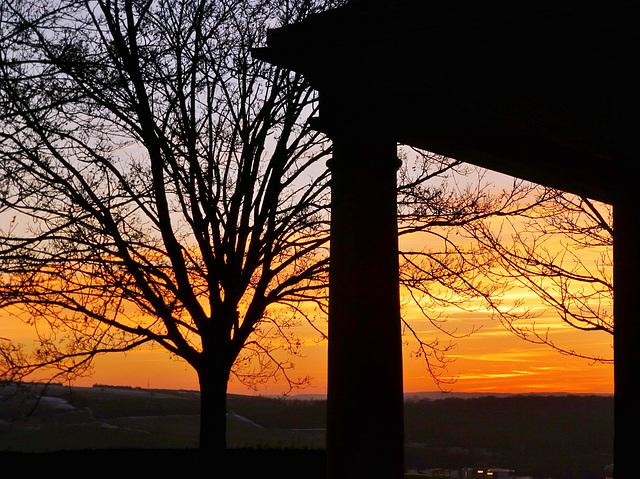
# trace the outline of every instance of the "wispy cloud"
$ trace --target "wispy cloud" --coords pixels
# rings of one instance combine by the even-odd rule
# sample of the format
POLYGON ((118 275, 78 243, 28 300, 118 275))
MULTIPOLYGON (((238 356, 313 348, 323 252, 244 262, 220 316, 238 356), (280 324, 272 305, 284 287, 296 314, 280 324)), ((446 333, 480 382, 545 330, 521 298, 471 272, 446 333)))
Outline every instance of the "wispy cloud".
POLYGON ((488 361, 497 363, 512 362, 529 362, 543 356, 548 356, 548 351, 544 348, 540 348, 523 350, 503 351, 489 352, 477 354, 465 354, 467 353, 451 355, 452 358, 461 359, 468 361, 488 361))
POLYGON ((516 370, 511 372, 497 373, 475 373, 477 374, 465 373, 461 374, 458 378, 458 381, 471 380, 475 380, 479 379, 486 380, 501 379, 535 375, 536 374, 541 374, 526 370, 516 370))

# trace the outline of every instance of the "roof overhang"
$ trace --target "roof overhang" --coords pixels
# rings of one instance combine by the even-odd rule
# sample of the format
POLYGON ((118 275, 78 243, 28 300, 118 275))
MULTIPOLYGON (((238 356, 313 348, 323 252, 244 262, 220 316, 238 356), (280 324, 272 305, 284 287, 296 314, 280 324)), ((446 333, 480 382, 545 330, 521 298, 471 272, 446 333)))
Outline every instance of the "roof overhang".
POLYGON ((270 31, 267 46, 254 52, 257 57, 304 74, 320 94, 359 99, 357 104, 383 111, 387 128, 402 142, 507 174, 610 203, 615 201, 619 178, 634 169, 629 163, 629 142, 616 139, 625 136, 628 127, 622 124, 630 117, 637 118, 636 74, 631 61, 638 41, 634 20, 638 18, 638 1, 549 0, 517 2, 504 0, 488 2, 472 1, 369 0, 348 2, 345 6, 310 17, 302 22, 270 31))

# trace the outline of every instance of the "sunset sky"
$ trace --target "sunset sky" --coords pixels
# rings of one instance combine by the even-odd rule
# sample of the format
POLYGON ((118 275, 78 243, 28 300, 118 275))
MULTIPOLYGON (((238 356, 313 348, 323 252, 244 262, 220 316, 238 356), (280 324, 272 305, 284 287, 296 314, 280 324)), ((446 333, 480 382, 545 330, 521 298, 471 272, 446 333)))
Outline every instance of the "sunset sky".
MULTIPOLYGON (((431 326, 414 305, 404 300, 403 316, 425 341, 437 338, 443 344, 454 343, 452 348, 447 354, 448 366, 442 374, 444 390, 454 392, 500 392, 523 393, 532 392, 613 393, 613 365, 561 354, 544 345, 530 343, 510 333, 485 311, 466 312, 455 309, 443 312, 449 320, 442 326, 448 331, 455 331, 458 337, 450 337, 431 326)), ((99 357, 96 361, 93 375, 78 381, 77 386, 104 384, 140 387, 180 389, 198 389, 197 377, 187 364, 170 356, 160 348, 99 357)), ((534 293, 524 290, 514 290, 509 293, 516 299, 524 299, 525 306, 536 309, 540 315, 534 320, 539 331, 549 331, 551 338, 564 348, 594 357, 613 358, 612 336, 603 332, 583 332, 564 325, 552 311, 546 310, 534 293)), ((302 355, 294 360, 295 368, 289 373, 293 378, 310 376, 311 380, 307 388, 291 391, 292 394, 325 394, 327 378, 327 343, 318 341, 318 333, 302 323, 296 331, 303 342, 302 355)), ((439 387, 429 374, 423 359, 412 357, 411 334, 404 336, 409 343, 404 349, 404 378, 405 392, 435 391, 439 387)), ((10 338, 17 342, 30 343, 30 331, 18 321, 0 312, 0 338, 10 338)), ((288 391, 288 385, 283 381, 261 385, 255 390, 249 389, 235 380, 229 384, 229 392, 244 394, 281 394, 288 391)), ((511 179, 497 175, 498 181, 511 179)))
MULTIPOLYGON (((453 338, 434 330, 415 308, 404 309, 403 315, 424 338, 430 340, 436 337, 443 343, 451 341, 454 345, 447 355, 450 361, 442 379, 455 379, 443 383, 441 388, 453 392, 502 392, 523 393, 532 392, 613 393, 613 364, 600 363, 561 354, 544 345, 532 344, 511 334, 497 321, 490 318, 487 313, 450 311, 445 328, 465 337, 453 338)), ((183 362, 176 360, 160 349, 102 356, 97 360, 94 374, 77 382, 78 387, 101 384, 178 389, 198 389, 196 374, 183 362)), ((317 333, 302 324, 297 330, 305 345, 301 357, 295 359, 295 368, 291 373, 291 377, 311 376, 309 387, 293 390, 291 394, 326 394, 326 342, 318 342, 317 333)), ((584 353, 607 358, 612 358, 612 339, 609 334, 598 332, 581 332, 563 325, 550 311, 535 320, 540 328, 549 328, 553 338, 564 347, 584 353)), ((406 392, 433 391, 439 388, 428 373, 423 359, 413 357, 411 343, 404 348, 404 383, 406 392)), ((230 392, 244 394, 280 394, 287 391, 287 385, 282 381, 259 386, 254 391, 233 380, 229 388, 230 392)), ((7 337, 28 342, 28 332, 19 322, 4 317, 0 322, 0 337, 7 337)), ((539 300, 530 293, 522 292, 528 304, 539 305, 539 300)), ((410 335, 404 335, 407 341, 411 340, 410 335)))
MULTIPOLYGON (((506 331, 499 323, 479 314, 453 314, 448 325, 457 327, 460 333, 475 327, 480 329, 467 337, 455 340, 438 333, 443 343, 451 339, 456 345, 448 354, 453 361, 448 364, 447 376, 456 378, 454 382, 443 384, 445 390, 453 392, 502 392, 523 393, 532 392, 613 393, 613 364, 594 363, 584 359, 559 354, 547 346, 531 344, 506 331)), ((77 382, 78 386, 90 386, 94 384, 107 384, 157 388, 198 389, 196 374, 184 363, 171 358, 162 350, 142 350, 123 355, 104 356, 97 360, 94 375, 77 382)), ((292 391, 292 394, 326 394, 326 342, 317 343, 314 333, 301 326, 300 333, 306 343, 302 357, 295 360, 296 368, 292 373, 292 377, 311 376, 310 387, 292 391)), ((581 332, 563 326, 551 315, 549 323, 555 338, 566 346, 605 357, 612 357, 611 336, 605 333, 581 332)), ((405 392, 433 391, 439 389, 426 369, 422 359, 412 357, 410 345, 405 348, 404 367, 405 392)), ((282 394, 288 387, 282 382, 259 386, 255 392, 232 380, 229 388, 230 392, 244 394, 282 394)), ((12 332, 3 319, 0 335, 7 336, 12 332)), ((409 311, 405 314, 409 319, 413 313, 415 320, 412 324, 420 326, 419 313, 409 311)), ((538 318, 540 324, 545 318, 538 318)))

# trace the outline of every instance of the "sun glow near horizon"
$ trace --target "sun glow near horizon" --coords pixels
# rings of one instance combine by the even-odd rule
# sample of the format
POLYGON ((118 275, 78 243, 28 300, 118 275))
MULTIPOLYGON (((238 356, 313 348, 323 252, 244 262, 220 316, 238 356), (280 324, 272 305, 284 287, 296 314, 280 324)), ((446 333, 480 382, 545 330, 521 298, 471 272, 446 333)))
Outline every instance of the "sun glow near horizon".
MULTIPOLYGON (((613 365, 609 363, 599 363, 576 357, 563 355, 545 346, 531 344, 504 331, 503 335, 496 333, 489 342, 484 338, 470 336, 455 341, 455 346, 448 357, 451 361, 443 375, 443 383, 438 385, 429 374, 422 359, 413 357, 409 347, 404 347, 404 389, 406 393, 441 390, 451 392, 522 393, 558 392, 588 394, 613 394, 613 365)), ((93 375, 76 381, 77 386, 91 386, 95 384, 103 384, 160 389, 176 389, 195 390, 199 389, 196 373, 182 360, 172 358, 164 351, 156 349, 134 351, 127 354, 115 354, 103 356, 97 359, 93 375)), ((284 394, 327 394, 326 342, 309 345, 303 348, 301 357, 295 359, 295 369, 290 372, 293 377, 310 376, 308 387, 290 390, 287 384, 281 380, 258 385, 254 388, 249 388, 232 379, 229 385, 229 393, 241 394, 275 395, 284 394)), ((603 351, 611 347, 603 340, 600 344, 592 341, 591 346, 599 346, 603 351)), ((371 391, 375 390, 376 384, 371 384, 371 391)))
MULTIPOLYGON (((469 334, 452 340, 453 346, 446 356, 446 369, 442 373, 443 382, 440 386, 446 391, 461 392, 525 393, 550 392, 613 394, 613 362, 602 362, 561 353, 546 345, 527 341, 508 331, 496 320, 477 313, 460 314, 447 323, 450 327, 456 325, 461 333, 475 329, 469 334)), ((564 324, 549 310, 546 315, 537 318, 539 322, 553 328, 552 338, 568 350, 608 359, 612 357, 612 339, 610 334, 602 332, 579 331, 564 324)), ((404 380, 406 393, 433 389, 435 383, 426 372, 422 358, 410 357, 411 343, 404 350, 409 350, 404 359, 404 380)))
MULTIPOLYGON (((438 337, 443 342, 452 341, 452 347, 445 357, 448 362, 441 374, 442 383, 438 384, 429 373, 423 358, 414 357, 415 344, 410 336, 405 335, 404 359, 404 389, 406 393, 442 390, 449 392, 508 393, 546 393, 613 394, 613 363, 599 362, 560 353, 544 345, 532 343, 515 336, 495 320, 478 312, 463 314, 457 312, 448 324, 457 327, 459 332, 475 331, 457 338, 448 338, 438 331, 423 329, 426 340, 438 337)), ((198 390, 197 375, 184 361, 171 357, 165 351, 155 348, 97 357, 93 375, 76 381, 77 386, 90 386, 94 384, 106 384, 146 388, 198 390)), ((303 394, 327 394, 327 341, 318 341, 317 332, 303 323, 295 329, 302 339, 303 345, 300 356, 294 359, 295 368, 289 372, 293 378, 309 376, 310 380, 306 387, 291 390, 285 380, 271 381, 250 388, 232 379, 229 385, 229 393, 256 395, 303 394)), ((558 339, 566 347, 594 355, 612 357, 611 335, 600 332, 584 332, 556 324, 560 321, 551 314, 537 319, 554 326, 554 333, 561 335, 558 339)), ((424 320, 408 317, 409 322, 420 324, 424 320)), ((372 392, 377 385, 371 384, 372 392)))
MULTIPOLYGON (((451 343, 451 349, 445 354, 446 368, 440 371, 441 384, 437 383, 427 369, 424 358, 414 357, 417 344, 408 330, 404 332, 404 392, 418 392, 439 390, 458 392, 524 393, 551 392, 612 394, 614 387, 612 362, 599 362, 560 353, 547 346, 526 341, 510 332, 486 310, 478 309, 464 310, 452 307, 438 312, 447 320, 437 326, 455 334, 450 337, 430 323, 415 304, 403 296, 403 317, 425 342, 437 339, 443 344, 451 343)), ((81 386, 100 384, 163 389, 199 389, 197 375, 185 362, 156 347, 100 356, 96 358, 92 375, 77 380, 74 384, 81 386)), ((229 392, 239 394, 325 394, 327 381, 327 341, 320 341, 319 332, 303 320, 291 330, 297 334, 302 343, 301 354, 293 360, 295 368, 289 372, 292 378, 309 377, 309 384, 304 388, 291 390, 284 380, 263 382, 252 389, 233 379, 229 385, 229 392)), ((563 323, 554 311, 547 310, 535 295, 528 291, 517 289, 509 292, 511 301, 523 299, 525 304, 537 310, 536 326, 542 332, 549 331, 552 338, 566 349, 595 357, 612 358, 612 337, 609 333, 577 330, 563 323)), ((15 318, 10 318, 4 313, 0 324, 0 338, 9 338, 27 344, 34 332, 15 318)), ((326 331, 326 318, 320 318, 315 326, 326 331)))
MULTIPOLYGON (((404 336, 405 343, 403 363, 405 392, 433 391, 439 389, 455 392, 482 392, 505 393, 551 392, 613 394, 613 362, 600 362, 560 353, 547 346, 523 340, 507 330, 490 312, 481 308, 465 310, 452 307, 432 312, 436 317, 441 313, 447 320, 437 326, 456 334, 450 336, 435 327, 407 297, 402 296, 403 316, 424 341, 438 340, 443 344, 451 343, 451 348, 445 356, 446 368, 440 371, 442 383, 438 384, 427 369, 424 358, 414 357, 416 343, 407 330, 404 336)), ((92 375, 75 381, 76 385, 110 384, 123 386, 198 390, 197 374, 182 360, 173 357, 158 347, 100 356, 96 360, 92 375)), ((319 333, 303 321, 292 329, 302 341, 301 355, 294 358, 295 368, 289 372, 293 378, 310 377, 307 388, 290 390, 286 381, 270 381, 250 389, 234 379, 229 383, 229 392, 241 394, 275 394, 294 393, 325 394, 327 381, 327 341, 319 341, 319 333)), ((605 332, 580 331, 563 323, 554 311, 549 310, 533 292, 521 288, 515 288, 503 297, 510 304, 522 300, 523 307, 532 308, 537 314, 535 325, 541 333, 549 332, 551 338, 564 348, 580 354, 609 359, 613 357, 612 336, 605 332)), ((7 338, 27 344, 34 332, 2 311, 0 318, 0 338, 7 338)), ((419 247, 426 241, 423 234, 401 240, 413 247, 419 247)), ((316 326, 326 331, 326 319, 320 318, 316 326)))

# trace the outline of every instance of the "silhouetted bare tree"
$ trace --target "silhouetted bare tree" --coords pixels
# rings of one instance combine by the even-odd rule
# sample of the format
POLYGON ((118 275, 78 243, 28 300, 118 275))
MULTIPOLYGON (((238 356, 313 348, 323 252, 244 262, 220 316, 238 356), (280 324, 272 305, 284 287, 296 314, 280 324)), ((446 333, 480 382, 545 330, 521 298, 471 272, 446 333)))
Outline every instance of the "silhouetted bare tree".
MULTIPOLYGON (((325 1, 222 0, 212 1, 158 0, 16 0, 0 5, 0 214, 4 224, 0 233, 0 307, 35 327, 38 343, 32 348, 1 340, 0 357, 3 379, 17 380, 47 371, 51 378, 70 380, 89 371, 96 355, 156 344, 188 363, 198 374, 202 396, 201 448, 214 451, 225 447, 225 414, 227 383, 232 376, 251 385, 278 374, 294 385, 301 381, 289 376, 289 356, 276 356, 278 348, 295 355, 301 344, 289 328, 301 319, 314 324, 314 310, 325 315, 329 236, 329 174, 323 163, 331 152, 327 138, 309 128, 307 120, 316 110, 314 94, 302 77, 253 59, 249 52, 263 41, 266 28, 298 19, 330 4, 325 1)), ((442 327, 433 307, 456 302, 451 294, 478 294, 470 275, 482 269, 465 255, 450 255, 453 244, 441 233, 444 226, 459 228, 492 215, 517 214, 512 205, 530 190, 523 182, 496 196, 482 182, 460 187, 449 179, 468 177, 474 170, 454 160, 421 152, 409 152, 400 175, 400 234, 427 232, 445 240, 445 251, 403 251, 403 283, 435 326, 442 327), (437 295, 429 284, 442 286, 437 295)), ((406 323, 435 379, 448 349, 436 340, 425 340, 406 323)))
POLYGON ((300 343, 287 330, 304 311, 301 302, 323 305, 327 269, 328 173, 316 167, 330 152, 324 137, 308 128, 305 119, 315 111, 313 93, 300 76, 270 67, 249 55, 270 25, 298 19, 319 6, 313 2, 230 1, 15 1, 2 4, 0 104, 0 205, 5 223, 0 239, 1 259, 0 307, 17 309, 38 331, 38 344, 33 352, 5 341, 3 372, 11 380, 48 368, 66 379, 85 373, 95 355, 155 343, 184 360, 197 371, 202 395, 201 447, 219 448, 225 445, 225 398, 230 373, 241 380, 254 381, 273 375, 287 375, 289 363, 272 355, 280 347, 295 353, 300 343))
MULTIPOLYGON (((484 270, 490 280, 520 287, 532 292, 557 314, 564 323, 576 329, 586 331, 603 331, 613 335, 613 224, 611 207, 586 198, 538 186, 533 207, 524 214, 497 222, 477 222, 467 225, 466 230, 484 253, 485 265, 492 264, 484 270)), ((568 348, 555 340, 548 327, 538 328, 535 321, 523 321, 523 317, 503 315, 501 319, 509 330, 529 341, 546 344, 563 353, 611 363, 612 357, 595 356, 587 352, 568 348)))
MULTIPOLYGON (((437 164, 435 181, 415 182, 403 174, 399 195, 401 232, 420 234, 424 249, 416 249, 415 244, 408 243, 401 251, 400 281, 408 303, 413 304, 437 331, 444 333, 441 337, 421 334, 408 321, 403 323, 417 345, 414 355, 427 358, 427 366, 442 384, 455 381, 455 376, 447 376, 446 371, 450 358, 447 354, 455 344, 452 340, 472 334, 477 329, 460 330, 455 321, 448 321, 453 311, 475 312, 496 318, 508 327, 532 318, 534 314, 520 301, 511 301, 507 294, 512 290, 515 279, 520 273, 511 269, 506 271, 497 254, 498 248, 503 247, 502 239, 493 243, 480 240, 479 233, 502 222, 520 222, 552 203, 558 193, 518 179, 496 186, 493 180, 486 179, 487 171, 432 154, 420 152, 432 167, 437 164)), ((422 165, 420 179, 430 167, 422 165)))

